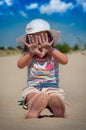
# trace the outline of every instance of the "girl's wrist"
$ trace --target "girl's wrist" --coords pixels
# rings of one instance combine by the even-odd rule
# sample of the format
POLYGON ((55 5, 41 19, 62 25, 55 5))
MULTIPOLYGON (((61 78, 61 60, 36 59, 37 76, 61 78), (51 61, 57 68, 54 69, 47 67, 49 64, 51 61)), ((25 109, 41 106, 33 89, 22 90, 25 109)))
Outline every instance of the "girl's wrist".
POLYGON ((32 57, 35 55, 29 51, 28 50, 27 54, 32 57))
POLYGON ((52 46, 49 50, 49 52, 51 52, 55 50, 52 46))
POLYGON ((33 56, 31 53, 27 52, 23 55, 26 55, 27 58, 32 58, 33 56))

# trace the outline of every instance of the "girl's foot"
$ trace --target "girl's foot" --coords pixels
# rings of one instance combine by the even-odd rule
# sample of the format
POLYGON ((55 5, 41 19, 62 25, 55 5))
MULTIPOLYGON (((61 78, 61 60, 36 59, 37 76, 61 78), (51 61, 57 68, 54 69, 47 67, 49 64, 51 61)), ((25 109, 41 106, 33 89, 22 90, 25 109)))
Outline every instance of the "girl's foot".
POLYGON ((35 118, 39 117, 39 115, 43 109, 47 106, 48 101, 48 97, 45 93, 41 92, 39 93, 37 93, 32 99, 31 101, 30 99, 29 106, 29 107, 27 115, 26 114, 25 118, 35 118))

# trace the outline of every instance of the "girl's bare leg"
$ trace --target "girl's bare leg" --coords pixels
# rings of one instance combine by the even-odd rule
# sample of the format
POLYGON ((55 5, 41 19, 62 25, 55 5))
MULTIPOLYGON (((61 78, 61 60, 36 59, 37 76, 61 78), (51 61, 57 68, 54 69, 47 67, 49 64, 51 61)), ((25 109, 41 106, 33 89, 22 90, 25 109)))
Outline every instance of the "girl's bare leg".
POLYGON ((35 92, 31 92, 33 93, 28 94, 24 102, 24 109, 26 105, 26 109, 28 109, 29 104, 30 100, 37 94, 35 92))
POLYGON ((65 111, 65 104, 61 98, 56 94, 55 93, 51 93, 50 95, 49 93, 49 98, 48 105, 54 115, 54 117, 64 117, 65 111))

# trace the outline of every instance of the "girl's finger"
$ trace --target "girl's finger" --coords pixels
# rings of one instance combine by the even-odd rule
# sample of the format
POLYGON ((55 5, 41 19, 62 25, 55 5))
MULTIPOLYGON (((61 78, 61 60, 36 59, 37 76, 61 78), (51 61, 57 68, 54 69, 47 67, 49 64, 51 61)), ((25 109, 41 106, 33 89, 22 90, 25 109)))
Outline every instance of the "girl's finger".
POLYGON ((31 40, 30 38, 32 44, 33 42, 34 44, 34 40, 33 35, 30 35, 31 40))
POLYGON ((39 34, 38 39, 39 43, 42 44, 42 40, 40 35, 39 34))
POLYGON ((42 32, 41 35, 42 42, 45 42, 45 36, 42 32))
POLYGON ((48 35, 49 34, 45 33, 45 41, 48 42, 48 35))
POLYGON ((51 46, 54 44, 55 40, 54 38, 50 43, 51 46))
POLYGON ((24 44, 29 48, 31 46, 29 44, 25 42, 24 44))
POLYGON ((28 34, 29 43, 32 43, 31 38, 30 34, 29 36, 28 34))
POLYGON ((37 48, 36 53, 36 54, 40 56, 41 54, 41 53, 37 48))
POLYGON ((38 37, 39 36, 35 35, 35 41, 38 46, 38 37))

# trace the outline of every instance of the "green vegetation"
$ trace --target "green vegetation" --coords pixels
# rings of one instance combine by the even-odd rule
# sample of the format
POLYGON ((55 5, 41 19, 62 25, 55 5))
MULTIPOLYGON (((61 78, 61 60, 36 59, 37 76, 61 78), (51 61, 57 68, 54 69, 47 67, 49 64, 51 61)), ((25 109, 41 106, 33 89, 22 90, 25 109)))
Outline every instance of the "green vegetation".
POLYGON ((54 47, 64 53, 69 53, 71 51, 71 47, 66 43, 62 43, 64 44, 58 44, 54 47))
POLYGON ((68 43, 65 42, 61 44, 62 43, 60 43, 56 45, 55 44, 55 48, 59 50, 64 53, 70 53, 75 52, 80 50, 81 51, 86 51, 86 42, 81 48, 80 46, 77 42, 73 47, 70 47, 68 43))

